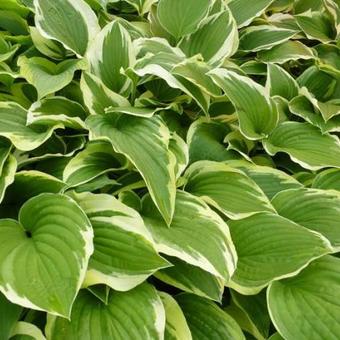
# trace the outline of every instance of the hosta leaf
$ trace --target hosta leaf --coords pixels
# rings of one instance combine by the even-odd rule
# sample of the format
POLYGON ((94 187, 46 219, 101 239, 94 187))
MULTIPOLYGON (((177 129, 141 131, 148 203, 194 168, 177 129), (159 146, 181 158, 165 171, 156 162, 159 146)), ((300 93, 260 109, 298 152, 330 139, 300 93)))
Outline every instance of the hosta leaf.
POLYGON ((263 87, 247 77, 239 75, 235 72, 224 69, 215 69, 209 72, 212 78, 223 90, 235 107, 239 118, 240 128, 241 132, 249 139, 260 139, 268 135, 275 127, 278 121, 278 113, 275 104, 268 95, 263 87))
POLYGON ((106 113, 121 113, 128 114, 133 116, 149 118, 153 116, 156 112, 161 111, 164 109, 161 107, 157 108, 153 108, 132 106, 127 106, 129 107, 110 107, 106 109, 105 110, 106 113))
POLYGON ((1 217, 12 217, 17 218, 19 209, 23 203, 29 199, 42 193, 58 193, 62 192, 66 185, 61 181, 56 178, 45 173, 34 170, 30 170, 26 171, 20 171, 15 174, 14 182, 7 188, 5 197, 0 207, 0 213, 1 217))
POLYGON ((270 63, 268 66, 268 72, 266 86, 268 89, 271 96, 279 96, 284 98, 290 100, 297 96, 299 91, 299 87, 297 83, 293 77, 286 71, 281 67, 275 64, 270 63))
POLYGON ((225 307, 225 311, 233 317, 244 330, 253 335, 257 339, 263 340, 268 338, 269 331, 270 325, 270 318, 267 310, 266 295, 264 291, 256 295, 249 296, 241 295, 235 291, 231 290, 232 301, 230 306, 225 307))
POLYGON ((17 103, 11 102, 0 102, 0 136, 6 137, 12 142, 14 146, 20 150, 25 151, 33 150, 43 144, 52 134, 54 129, 62 126, 54 125, 56 126, 45 127, 37 125, 33 126, 26 126, 27 115, 27 111, 17 103))
POLYGON ((178 179, 187 166, 189 162, 189 153, 188 146, 182 138, 175 133, 174 132, 170 139, 169 148, 176 158, 176 165, 175 169, 176 177, 178 179))
POLYGON ((201 161, 193 164, 187 171, 185 175, 187 182, 185 186, 185 190, 198 197, 222 212, 228 217, 234 219, 239 219, 253 214, 259 211, 274 211, 268 199, 253 180, 240 171, 225 164, 211 161, 201 161))
POLYGON ((246 0, 233 0, 228 3, 228 5, 237 23, 238 27, 246 26, 255 18, 261 15, 265 10, 274 0, 262 0, 254 1, 250 3, 246 0))
POLYGON ((192 58, 184 61, 178 64, 172 68, 171 73, 182 77, 186 79, 194 84, 204 91, 209 95, 217 97, 221 95, 221 90, 212 80, 207 74, 210 70, 210 68, 206 63, 196 60, 196 58, 192 58))
POLYGON ((279 214, 305 227, 318 232, 326 237, 334 247, 338 248, 340 245, 340 234, 339 230, 340 216, 340 196, 338 192, 303 188, 302 188, 283 191, 277 194, 272 201, 272 203, 279 214))
POLYGON ((268 285, 271 281, 296 275, 302 269, 308 265, 311 261, 332 251, 330 243, 318 233, 312 232, 305 228, 287 219, 275 214, 267 213, 258 213, 258 214, 236 221, 229 221, 232 238, 234 242, 239 259, 236 271, 228 285, 242 294, 257 294, 264 287, 268 285))
POLYGON ((112 196, 103 194, 96 194, 84 193, 79 195, 75 194, 71 195, 79 204, 90 219, 94 232, 94 252, 89 261, 89 266, 84 285, 87 286, 103 283, 116 290, 125 291, 132 289, 145 280, 158 269, 167 267, 170 265, 166 260, 159 256, 154 247, 153 241, 140 216, 137 212, 120 202, 112 196))
POLYGON ((126 165, 126 160, 121 155, 114 152, 110 143, 103 141, 95 141, 89 143, 85 149, 77 154, 66 166, 63 173, 63 181, 70 186, 77 186, 85 183, 103 174, 111 171, 124 169, 126 165))
POLYGON ((19 3, 15 0, 6 0, 1 3, 0 8, 5 10, 14 11, 18 14, 24 18, 26 18, 29 13, 29 9, 23 6, 24 1, 21 1, 21 3, 19 3))
POLYGON ((18 65, 20 66, 20 74, 31 84, 37 89, 39 98, 41 98, 47 95, 55 92, 61 89, 67 85, 72 81, 75 70, 85 69, 87 63, 83 60, 69 59, 56 64, 44 58, 34 57, 29 59, 25 56, 21 56, 18 61, 18 65))
POLYGON ((297 79, 298 83, 299 83, 300 87, 306 87, 311 94, 318 100, 323 101, 328 100, 328 97, 333 93, 336 86, 336 79, 331 75, 321 70, 316 65, 312 65, 303 72, 297 79))
POLYGON ((177 47, 172 47, 166 39, 155 37, 150 38, 143 38, 137 39, 133 41, 133 45, 136 54, 139 58, 144 57, 149 53, 153 54, 153 55, 157 54, 161 52, 172 54, 176 56, 184 59, 185 55, 182 50, 177 47))
POLYGON ((340 169, 326 169, 315 176, 312 186, 314 188, 322 189, 327 190, 331 189, 335 190, 340 191, 340 169))
POLYGON ((93 250, 92 243, 92 229, 89 221, 84 213, 75 202, 66 196, 44 193, 29 200, 22 207, 19 214, 19 222, 11 219, 0 219, 1 246, 0 259, 0 289, 11 302, 30 308, 47 311, 53 314, 69 317, 73 301, 83 281, 87 266, 88 260, 93 250), (49 270, 52 265, 53 271, 49 270))
POLYGON ((109 296, 108 304, 106 305, 97 298, 91 293, 86 290, 81 290, 76 300, 72 310, 71 321, 62 318, 49 315, 46 328, 47 338, 53 340, 72 339, 95 340, 118 339, 116 340, 135 339, 149 339, 162 340, 165 327, 165 312, 162 302, 155 289, 150 284, 143 284, 128 292, 118 292, 111 290, 109 296))
POLYGON ((168 256, 167 258, 173 266, 159 270, 153 275, 158 279, 170 285, 178 288, 186 292, 192 293, 215 301, 221 301, 224 288, 224 280, 209 273, 198 267, 189 264, 177 258, 168 256))
POLYGON ((242 156, 248 160, 250 160, 249 156, 248 155, 254 147, 255 146, 255 142, 244 137, 240 131, 239 130, 235 130, 231 132, 225 137, 224 142, 228 143, 228 145, 227 149, 230 150, 234 150, 241 154, 242 156))
POLYGON ((101 79, 104 84, 111 90, 118 93, 125 92, 130 84, 130 80, 125 75, 121 74, 121 69, 126 69, 134 63, 134 53, 132 46, 131 39, 126 29, 117 21, 113 21, 104 27, 91 45, 86 55, 86 56, 89 61, 91 73, 92 73, 101 79))
POLYGON ((195 30, 202 19, 206 16, 208 9, 210 5, 210 0, 188 0, 184 1, 178 0, 160 0, 158 4, 157 11, 158 18, 161 25, 173 36, 177 39, 183 36, 191 33, 195 30))
POLYGON ((220 64, 224 59, 229 57, 236 52, 238 45, 238 33, 235 22, 229 10, 225 9, 225 10, 208 17, 202 21, 199 28, 195 32, 188 36, 183 38, 180 43, 180 47, 186 54, 189 57, 200 54, 207 63, 211 65, 220 64))
POLYGON ((316 39, 322 42, 326 43, 331 41, 336 38, 336 33, 332 25, 331 21, 329 17, 326 13, 322 13, 321 11, 313 11, 309 10, 309 11, 296 15, 295 17, 298 24, 310 40, 311 39, 316 39))
POLYGON ((6 188, 11 184, 14 182, 15 175, 17 168, 17 163, 16 159, 13 155, 9 155, 3 165, 0 178, 0 203, 1 203, 4 197, 6 188))
POLYGON ((266 195, 270 200, 279 192, 284 190, 302 187, 302 184, 295 179, 284 172, 277 169, 266 166, 262 166, 243 162, 233 161, 228 163, 228 165, 238 168, 248 175, 261 189, 266 195))
POLYGON ((19 44, 11 46, 7 41, 0 36, 0 62, 6 61, 6 60, 11 58, 16 52, 19 48, 20 46, 19 44))
POLYGON ((5 163, 10 153, 12 146, 9 140, 8 140, 4 138, 0 138, 0 173, 1 173, 5 163))
POLYGON ((262 50, 266 50, 271 48, 276 45, 280 44, 288 40, 296 34, 296 31, 287 29, 279 28, 274 26, 264 25, 257 26, 252 26, 248 28, 243 31, 240 37, 240 42, 239 49, 243 51, 247 51, 256 52, 262 50))
POLYGON ((40 52, 46 56, 51 58, 54 59, 61 60, 65 58, 67 53, 64 47, 59 42, 46 38, 42 35, 41 35, 39 31, 36 27, 32 26, 30 26, 30 34, 34 45, 37 49, 40 52))
POLYGON ((282 64, 288 61, 292 60, 296 60, 303 59, 301 60, 315 59, 315 55, 313 54, 312 50, 305 45, 298 41, 289 40, 289 41, 283 43, 279 45, 273 47, 269 50, 266 50, 258 52, 258 57, 260 61, 271 63, 275 63, 282 64))
POLYGON ((0 10, 0 27, 4 30, 10 32, 11 34, 20 36, 21 35, 26 35, 29 31, 27 23, 20 15, 12 11, 8 10, 0 10))
POLYGON ((20 322, 17 322, 12 332, 11 336, 16 339, 32 339, 32 338, 36 340, 46 340, 45 336, 44 336, 42 331, 35 325, 27 322, 22 321, 18 321, 20 322))
POLYGON ((142 15, 148 12, 149 12, 150 9, 153 3, 157 2, 157 0, 125 0, 137 9, 140 15, 142 15))
POLYGON ((263 144, 266 150, 271 156, 279 152, 283 152, 288 153, 292 160, 298 163, 305 168, 315 170, 331 166, 336 167, 340 167, 340 144, 337 137, 326 134, 321 134, 320 130, 308 123, 290 122, 283 122, 275 129, 268 139, 264 140, 263 144))
POLYGON ((5 296, 4 295, 0 293, 0 327, 1 331, 0 338, 2 340, 7 340, 9 339, 13 329, 18 320, 19 320, 22 309, 23 308, 18 305, 14 304, 7 300, 5 296))
POLYGON ((87 115, 85 111, 82 106, 78 103, 70 100, 64 97, 58 97, 49 97, 36 102, 32 104, 28 111, 27 121, 27 125, 33 124, 37 124, 53 126, 60 123, 67 127, 75 129, 86 129, 86 126, 84 122, 85 118, 87 115))
POLYGON ((56 40, 62 43, 67 48, 71 50, 80 56, 84 55, 91 41, 93 40, 100 29, 95 14, 90 7, 85 1, 81 0, 34 0, 35 14, 35 20, 36 26, 41 34, 47 38, 56 40))
POLYGON ((289 340, 302 339, 300 340, 319 339, 337 339, 340 329, 339 318, 340 312, 339 299, 340 295, 339 274, 338 267, 339 269, 340 260, 331 256, 327 256, 313 262, 297 276, 284 280, 275 282, 269 287, 268 294, 268 304, 271 318, 276 328, 285 339, 289 340))
POLYGON ((186 320, 182 311, 174 298, 170 295, 163 292, 159 292, 165 311, 166 319, 165 331, 164 336, 165 340, 191 340, 192 338, 190 330, 187 324, 186 320))
POLYGON ((190 194, 182 191, 178 191, 176 197, 175 213, 169 229, 157 211, 149 196, 144 196, 142 215, 145 223, 155 241, 157 250, 167 255, 176 257, 192 265, 199 267, 204 270, 223 279, 228 279, 234 271, 237 257, 230 237, 227 224, 213 211, 202 201, 190 194))
POLYGON ((139 118, 127 115, 107 114, 104 116, 95 116, 89 117, 87 121, 90 129, 91 139, 102 139, 110 141, 115 151, 124 154, 136 167, 140 172, 144 179, 149 190, 150 194, 165 220, 169 224, 173 216, 175 196, 175 162, 174 155, 168 149, 170 134, 168 130, 159 117, 147 118, 139 118))
POLYGON ((171 88, 178 89, 186 93, 189 97, 193 98, 203 111, 207 114, 209 107, 209 96, 201 90, 198 86, 187 80, 179 75, 173 75, 171 72, 172 67, 179 62, 183 61, 176 56, 172 54, 160 54, 150 57, 145 57, 145 62, 144 60, 135 66, 134 71, 138 76, 143 77, 148 75, 152 75, 160 78, 164 80, 171 88), (164 61, 161 59, 164 58, 164 61))
POLYGON ((203 298, 190 294, 181 294, 176 297, 176 299, 184 314, 192 334, 192 339, 197 340, 206 338, 215 339, 227 339, 244 340, 245 338, 240 328, 234 319, 212 302, 203 298))
POLYGON ((190 164, 196 161, 203 160, 223 161, 232 158, 233 154, 229 151, 223 143, 225 136, 231 131, 227 124, 223 124, 219 122, 204 118, 201 118, 193 122, 188 131, 187 136, 187 141, 189 148, 189 162, 190 164))
POLYGON ((104 114, 106 108, 119 106, 124 107, 131 106, 128 100, 119 94, 112 91, 104 85, 100 79, 93 75, 83 71, 80 83, 80 88, 81 88, 85 104, 89 110, 91 114, 104 114))

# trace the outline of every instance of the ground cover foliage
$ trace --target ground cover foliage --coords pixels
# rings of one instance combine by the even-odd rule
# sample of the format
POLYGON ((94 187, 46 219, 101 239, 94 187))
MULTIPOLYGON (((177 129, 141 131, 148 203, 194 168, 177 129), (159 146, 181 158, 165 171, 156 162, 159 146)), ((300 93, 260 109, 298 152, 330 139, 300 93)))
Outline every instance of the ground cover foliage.
POLYGON ((338 0, 18 0, 1 0, 0 7, 0 339, 103 340, 205 340, 246 339, 335 340, 340 338, 340 140, 340 4, 338 0))

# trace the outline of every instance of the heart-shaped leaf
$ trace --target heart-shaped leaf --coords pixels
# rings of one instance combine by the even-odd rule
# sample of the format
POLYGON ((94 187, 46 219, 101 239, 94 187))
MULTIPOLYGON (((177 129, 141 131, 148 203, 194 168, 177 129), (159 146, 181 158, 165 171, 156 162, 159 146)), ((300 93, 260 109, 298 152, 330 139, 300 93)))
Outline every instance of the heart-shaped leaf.
POLYGON ((93 250, 92 240, 93 234, 91 225, 85 214, 75 202, 67 196, 44 193, 27 201, 21 208, 18 221, 7 219, 0 220, 0 289, 10 301, 29 308, 47 311, 52 314, 69 317, 74 299, 83 281, 86 271, 89 258, 93 250))

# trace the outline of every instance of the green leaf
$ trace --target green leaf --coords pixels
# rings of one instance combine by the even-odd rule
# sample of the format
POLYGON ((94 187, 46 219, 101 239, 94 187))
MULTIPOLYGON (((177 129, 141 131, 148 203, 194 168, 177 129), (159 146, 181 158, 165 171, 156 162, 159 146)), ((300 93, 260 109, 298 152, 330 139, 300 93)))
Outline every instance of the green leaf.
POLYGON ((207 339, 222 339, 245 340, 245 338, 240 328, 234 319, 217 306, 215 303, 200 297, 190 294, 181 294, 176 297, 176 299, 184 314, 192 334, 192 340, 207 339))
POLYGON ((159 292, 165 311, 166 319, 164 338, 166 340, 192 340, 191 332, 187 324, 186 320, 182 311, 174 298, 173 298, 168 294, 163 292, 159 292))
POLYGON ((261 15, 265 10, 274 0, 259 0, 250 2, 246 0, 231 0, 228 4, 229 7, 237 23, 238 27, 246 26, 254 20, 257 17, 261 15))
POLYGON ((243 51, 251 52, 255 52, 269 49, 284 42, 288 40, 296 34, 296 31, 277 27, 268 25, 260 25, 258 26, 252 26, 245 29, 242 33, 240 37, 240 42, 239 49, 243 51))
POLYGON ((268 95, 263 87, 254 81, 247 77, 239 75, 235 72, 224 69, 214 69, 208 73, 212 78, 223 90, 235 107, 239 120, 240 130, 247 138, 252 140, 261 139, 267 136, 276 126, 278 122, 278 113, 274 102, 268 95))
POLYGON ((28 34, 29 29, 26 20, 23 19, 19 14, 9 10, 0 10, 0 27, 4 30, 10 32, 11 34, 19 36, 28 34))
POLYGON ((245 158, 245 159, 250 160, 249 156, 248 155, 255 146, 255 142, 244 137, 241 132, 237 129, 231 132, 225 137, 224 142, 228 143, 228 145, 227 149, 230 150, 234 150, 236 151, 245 158))
POLYGON ((90 259, 87 274, 85 279, 84 286, 90 286, 103 283, 116 290, 125 291, 132 289, 144 281, 158 269, 168 267, 169 263, 164 259, 158 255, 152 239, 139 214, 134 210, 119 201, 112 196, 104 194, 93 194, 89 193, 77 194, 72 193, 70 196, 75 199, 90 219, 94 233, 94 252, 90 259))
POLYGON ((54 129, 63 126, 57 125, 48 127, 44 127, 39 125, 26 126, 27 115, 27 111, 22 107, 16 103, 12 102, 0 102, 0 136, 2 136, 9 139, 17 149, 24 151, 29 151, 38 147, 51 137, 54 129))
POLYGON ((0 293, 0 327, 1 331, 0 336, 0 340, 7 340, 9 339, 13 329, 14 329, 15 325, 19 319, 22 309, 19 305, 13 304, 9 301, 8 301, 4 295, 0 293))
POLYGON ((87 128, 84 121, 87 115, 84 109, 78 102, 72 101, 64 97, 58 96, 56 97, 49 97, 36 102, 32 104, 28 111, 27 121, 27 125, 34 124, 38 124, 50 126, 53 126, 60 123, 69 128, 83 130, 87 128))
POLYGON ((326 190, 332 189, 335 190, 340 191, 340 169, 325 169, 327 170, 322 171, 316 175, 312 184, 313 189, 314 188, 326 190))
POLYGON ((128 90, 131 83, 130 79, 121 73, 121 69, 125 69, 133 65, 135 59, 130 36, 127 30, 116 20, 115 20, 104 27, 93 42, 86 54, 86 57, 89 61, 91 73, 101 79, 104 84, 111 90, 117 93, 123 93, 128 90), (111 49, 113 45, 115 49, 111 49))
POLYGON ((193 83, 203 91, 207 93, 208 95, 217 97, 221 95, 221 90, 212 80, 207 74, 210 70, 210 67, 205 63, 198 60, 195 56, 194 58, 188 59, 174 66, 171 71, 171 74, 180 76, 193 83))
POLYGON ((0 36, 0 62, 6 61, 7 60, 14 56, 15 52, 16 53, 20 46, 19 44, 13 45, 13 46, 0 36))
POLYGON ((147 118, 140 118, 127 115, 107 114, 104 116, 93 116, 88 118, 87 122, 90 129, 90 139, 102 139, 110 141, 115 151, 124 154, 137 168, 145 181, 151 196, 166 222, 170 223, 174 212, 175 190, 175 161, 174 156, 168 149, 170 138, 170 133, 159 117, 147 118))
POLYGON ((30 308, 47 311, 53 314, 69 317, 73 302, 84 278, 89 258, 93 250, 92 241, 92 229, 89 221, 84 213, 74 201, 63 195, 44 193, 29 200, 21 207, 18 220, 6 219, 0 220, 1 245, 0 258, 0 289, 11 302, 30 308))
POLYGON ((210 99, 208 95, 201 90, 201 88, 179 75, 173 75, 170 70, 178 63, 182 61, 182 58, 177 56, 173 54, 165 53, 158 53, 160 54, 149 56, 149 55, 139 61, 134 67, 134 71, 138 76, 143 77, 152 75, 164 80, 170 88, 178 89, 182 91, 190 97, 188 98, 193 98, 206 115, 208 112, 210 99))
POLYGON ((104 114, 106 109, 110 107, 127 107, 131 105, 128 100, 119 94, 112 91, 104 85, 100 79, 93 75, 87 72, 83 72, 80 82, 80 86, 84 100, 84 102, 91 114, 95 115, 98 114, 104 114))
POLYGON ((124 0, 129 3, 137 9, 139 14, 142 16, 144 14, 150 11, 150 9, 153 3, 157 2, 157 0, 124 0))
POLYGON ((305 168, 315 170, 331 166, 334 167, 340 167, 340 145, 338 137, 327 134, 321 134, 319 129, 307 123, 302 123, 290 121, 281 123, 266 140, 263 141, 264 148, 271 156, 279 152, 284 152, 288 154, 292 160, 296 162, 305 168))
POLYGON ((284 190, 302 187, 302 184, 295 179, 284 172, 277 169, 266 166, 262 166, 240 161, 232 161, 227 164, 241 170, 249 176, 260 188, 266 195, 270 200, 279 192, 284 190))
POLYGON ((34 170, 29 170, 27 171, 20 171, 15 174, 14 182, 7 188, 5 197, 0 206, 0 213, 1 217, 12 217, 17 218, 19 210, 22 204, 29 199, 42 193, 59 193, 67 186, 61 181, 56 178, 45 173, 34 170))
POLYGON ((17 163, 16 158, 12 155, 10 154, 7 158, 3 165, 0 178, 0 203, 1 203, 5 195, 5 191, 8 186, 14 182, 15 175, 17 168, 17 163))
POLYGON ((309 10, 305 12, 294 16, 298 24, 309 39, 315 39, 325 43, 329 42, 336 38, 336 34, 335 30, 332 26, 332 22, 327 14, 320 11, 313 11, 309 10))
POLYGON ((199 54, 203 57, 204 61, 211 65, 219 65, 227 58, 231 56, 236 52, 238 45, 238 33, 235 21, 229 10, 225 9, 225 10, 208 17, 202 21, 198 29, 190 35, 183 38, 180 43, 180 47, 188 57, 191 57, 199 54))
POLYGON ((32 26, 30 28, 30 33, 33 43, 37 50, 46 56, 54 59, 61 60, 65 58, 67 53, 63 46, 59 42, 46 38, 42 35, 40 34, 38 29, 36 27, 32 26))
POLYGON ((188 146, 182 138, 175 133, 173 133, 170 140, 169 144, 169 148, 176 158, 176 165, 175 169, 176 177, 178 179, 187 166, 189 162, 189 153, 188 146))
POLYGON ((312 65, 303 72, 297 79, 298 83, 299 83, 300 87, 306 87, 311 94, 314 95, 317 100, 323 101, 328 100, 329 96, 333 93, 336 86, 336 79, 331 75, 321 70, 316 65, 312 65))
POLYGON ((201 21, 206 15, 210 5, 210 0, 188 0, 184 1, 178 0, 160 0, 158 4, 157 11, 158 18, 160 23, 163 27, 167 31, 173 36, 177 39, 183 36, 191 33, 195 31, 201 21))
POLYGON ((269 50, 266 50, 258 52, 258 59, 264 62, 269 63, 275 63, 282 64, 292 60, 297 60, 301 59, 304 60, 315 59, 315 55, 313 54, 312 50, 305 45, 298 41, 289 40, 289 41, 283 43, 279 45, 273 47, 269 50))
POLYGON ((166 256, 168 260, 173 266, 159 270, 153 275, 158 279, 170 285, 178 288, 186 292, 192 293, 215 301, 221 301, 224 288, 224 280, 209 273, 196 266, 191 265, 175 257, 166 256))
POLYGON ((20 67, 20 74, 31 84, 37 89, 39 98, 45 97, 47 95, 55 92, 63 88, 71 82, 74 76, 75 71, 86 68, 86 64, 85 60, 69 59, 56 64, 44 58, 38 57, 28 58, 22 55, 17 62, 20 67))
POLYGON ((297 276, 284 280, 273 283, 268 290, 268 304, 271 318, 276 328, 283 337, 288 340, 292 340, 299 339, 303 340, 316 339, 337 339, 340 329, 339 319, 340 311, 339 300, 340 296, 339 273, 338 269, 340 264, 340 260, 331 256, 327 256, 313 262, 297 276))
POLYGON ((266 295, 264 291, 256 295, 249 296, 241 295, 235 291, 231 290, 231 294, 232 300, 230 305, 225 308, 225 311, 233 317, 238 323, 242 329, 253 335, 256 339, 263 340, 268 338, 269 331, 270 325, 270 318, 267 310, 266 295))
POLYGON ((241 171, 222 163, 207 161, 201 161, 193 164, 187 171, 185 175, 187 182, 184 189, 194 195, 199 197, 207 203, 220 211, 228 217, 234 219, 238 219, 246 217, 260 211, 274 211, 268 199, 254 181, 248 177, 241 171))
POLYGON ((187 141, 189 148, 189 162, 190 164, 196 161, 203 160, 222 161, 233 158, 233 153, 227 150, 226 146, 223 144, 225 136, 230 132, 229 127, 225 124, 206 118, 201 118, 193 122, 188 130, 187 137, 187 141))
POLYGON ((307 228, 315 231, 325 236, 335 248, 340 248, 340 212, 339 208, 340 204, 340 196, 338 192, 333 191, 302 188, 283 191, 277 194, 272 201, 272 203, 279 214, 307 228))
POLYGON ((122 170, 127 166, 125 158, 120 154, 114 152, 110 143, 103 141, 95 141, 89 143, 84 150, 80 152, 74 157, 70 161, 66 166, 63 173, 63 181, 71 187, 83 184, 105 173, 117 170, 122 170))
POLYGON ((62 43, 66 48, 71 50, 79 56, 83 56, 92 40, 95 38, 100 29, 96 15, 85 1, 81 0, 34 0, 35 14, 35 20, 36 26, 42 36, 46 38, 56 40, 62 43))
POLYGON ((42 331, 35 325, 27 322, 22 321, 18 321, 12 332, 11 336, 16 338, 19 336, 20 338, 24 338, 28 337, 29 339, 42 340, 46 340, 44 336, 42 331))
POLYGON ((295 275, 305 267, 312 261, 328 253, 332 252, 332 248, 328 240, 317 233, 309 230, 287 219, 275 214, 267 213, 258 213, 258 214, 236 221, 229 221, 230 229, 233 241, 235 245, 238 256, 238 261, 237 268, 228 286, 243 294, 257 294, 272 281, 295 275))
POLYGON ((297 96, 299 91, 299 87, 297 83, 293 77, 286 71, 281 67, 275 64, 270 63, 268 66, 268 72, 266 86, 268 89, 271 96, 279 96, 288 100, 290 100, 297 96))
POLYGON ((177 257, 187 263, 198 267, 227 281, 235 269, 236 261, 237 257, 230 237, 227 224, 213 211, 202 201, 190 194, 182 191, 178 191, 176 197, 175 213, 170 228, 165 224, 149 196, 144 196, 142 215, 145 223, 155 241, 157 250, 161 253, 171 256, 177 257))
POLYGON ((155 289, 150 284, 142 284, 134 289, 124 293, 111 290, 109 296, 108 304, 106 305, 87 290, 81 290, 74 304, 71 316, 70 321, 63 318, 48 315, 46 330, 47 338, 51 340, 76 339, 89 340, 99 340, 114 339, 118 340, 135 339, 149 339, 162 340, 165 327, 165 312, 162 302, 155 289))

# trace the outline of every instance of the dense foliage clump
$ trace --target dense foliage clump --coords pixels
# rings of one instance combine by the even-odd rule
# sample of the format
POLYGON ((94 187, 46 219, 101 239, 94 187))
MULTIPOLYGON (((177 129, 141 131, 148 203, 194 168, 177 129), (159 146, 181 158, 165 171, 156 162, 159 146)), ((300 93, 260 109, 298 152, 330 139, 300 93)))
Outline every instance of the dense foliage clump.
POLYGON ((340 340, 340 141, 340 0, 0 0, 0 339, 103 340, 240 340, 245 339, 340 340))

